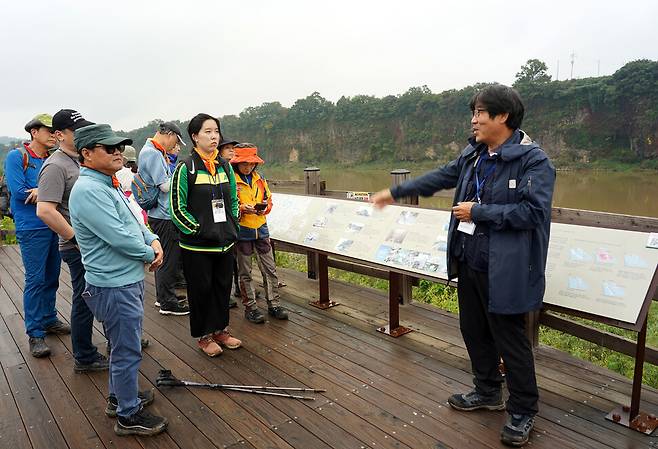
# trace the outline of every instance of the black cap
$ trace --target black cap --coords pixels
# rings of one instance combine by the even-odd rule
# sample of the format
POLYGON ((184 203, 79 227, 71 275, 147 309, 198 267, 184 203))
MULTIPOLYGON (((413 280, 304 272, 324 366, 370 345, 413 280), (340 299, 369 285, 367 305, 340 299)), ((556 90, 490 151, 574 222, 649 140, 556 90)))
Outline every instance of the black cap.
POLYGON ((239 144, 239 142, 234 140, 231 140, 227 138, 223 138, 221 142, 219 143, 218 148, 220 151, 223 146, 228 145, 230 144, 235 145, 239 144))
POLYGON ((175 133, 178 137, 179 142, 184 146, 186 145, 182 138, 182 133, 179 127, 179 126, 172 122, 164 122, 159 125, 159 131, 162 133, 166 133, 171 132, 175 133))
POLYGON ((75 130, 82 127, 94 124, 95 123, 85 120, 79 112, 71 109, 62 109, 53 116, 52 123, 53 130, 62 131, 66 129, 75 130))

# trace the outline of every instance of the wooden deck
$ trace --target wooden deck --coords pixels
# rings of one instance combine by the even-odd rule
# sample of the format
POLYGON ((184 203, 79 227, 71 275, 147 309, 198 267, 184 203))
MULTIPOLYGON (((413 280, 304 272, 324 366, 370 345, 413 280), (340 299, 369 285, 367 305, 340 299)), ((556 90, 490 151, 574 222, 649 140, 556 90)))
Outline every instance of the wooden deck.
MULTIPOLYGON (((503 412, 458 413, 445 404, 450 393, 468 390, 471 383, 469 364, 454 315, 415 306, 401 307, 401 323, 417 331, 394 340, 373 330, 386 321, 387 299, 382 293, 332 281, 332 298, 342 305, 324 312, 307 305, 309 299, 316 299, 316 284, 303 274, 282 270, 281 277, 289 284, 281 291, 292 316, 288 322, 271 321, 259 326, 243 320, 241 309, 231 311, 231 332, 243 341, 244 347, 211 360, 198 351, 188 331, 188 317, 162 317, 154 307, 153 277, 147 278, 144 333, 152 345, 144 351, 140 381, 142 388, 153 388, 159 368, 167 367, 178 377, 198 381, 327 388, 315 401, 301 401, 242 393, 180 388, 158 390, 151 411, 169 417, 169 432, 153 438, 119 438, 112 432, 113 420, 104 416, 107 374, 80 375, 73 372, 69 337, 47 337, 54 355, 44 360, 30 357, 22 319, 22 266, 17 246, 0 247, 0 448, 63 448, 290 448, 309 449, 332 448, 500 448, 499 433, 505 417, 503 412)), ((536 353, 541 403, 531 447, 551 449, 574 448, 658 448, 658 438, 641 435, 605 420, 604 415, 619 403, 630 402, 630 380, 543 346, 536 353)), ((68 273, 63 268, 57 305, 63 320, 69 320, 71 291, 68 273)), ((658 414, 658 391, 644 387, 642 409, 658 414)), ((104 348, 104 340, 96 327, 95 342, 104 348)))

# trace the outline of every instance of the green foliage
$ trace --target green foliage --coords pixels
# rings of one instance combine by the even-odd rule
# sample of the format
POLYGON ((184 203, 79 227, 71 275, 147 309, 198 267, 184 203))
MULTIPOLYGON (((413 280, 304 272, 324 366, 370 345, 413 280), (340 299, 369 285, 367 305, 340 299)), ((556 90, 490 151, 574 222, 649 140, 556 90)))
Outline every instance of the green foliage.
MULTIPOLYGON (((15 230, 15 226, 13 220, 8 217, 2 217, 2 220, 0 220, 0 230, 5 231, 10 231, 15 230)), ((17 242, 15 234, 7 234, 1 243, 4 244, 16 244, 17 242)))
MULTIPOLYGON (((426 86, 412 87, 400 95, 391 95, 381 98, 365 95, 342 97, 335 104, 324 98, 317 92, 298 100, 289 109, 274 101, 245 109, 239 116, 229 115, 222 117, 222 132, 231 139, 256 143, 268 163, 287 163, 292 154, 296 154, 300 164, 336 163, 349 164, 359 163, 432 160, 440 163, 456 157, 455 148, 463 148, 470 133, 469 101, 476 92, 488 84, 480 83, 460 89, 434 93, 426 86)), ((523 129, 546 150, 559 167, 580 166, 608 161, 654 168, 658 162, 658 62, 647 60, 632 61, 610 76, 552 82, 545 63, 531 58, 520 68, 514 85, 524 100, 526 111, 523 129)), ((145 127, 126 133, 139 149, 147 138, 152 136, 159 120, 154 120, 145 127)), ((187 122, 180 122, 181 128, 186 130, 187 122)), ((190 149, 189 145, 183 151, 183 156, 190 149)))

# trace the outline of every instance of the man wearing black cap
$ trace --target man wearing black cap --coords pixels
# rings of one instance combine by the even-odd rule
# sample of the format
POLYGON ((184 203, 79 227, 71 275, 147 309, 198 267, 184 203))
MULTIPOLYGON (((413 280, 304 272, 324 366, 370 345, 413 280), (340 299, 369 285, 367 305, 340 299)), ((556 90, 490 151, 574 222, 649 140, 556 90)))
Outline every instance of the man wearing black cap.
POLYGON ((156 187, 160 190, 157 205, 148 211, 148 224, 159 237, 163 247, 165 255, 162 267, 155 273, 156 295, 156 306, 160 306, 160 313, 164 315, 189 315, 189 306, 183 301, 184 297, 176 297, 175 286, 180 257, 178 230, 171 220, 169 209, 169 194, 171 174, 169 163, 168 154, 177 145, 184 145, 180 128, 174 122, 162 122, 159 126, 154 137, 146 141, 138 156, 138 173, 146 184, 156 187))
POLYGON ((138 392, 138 369, 142 357, 140 340, 142 331, 144 288, 144 264, 148 264, 151 271, 155 270, 162 264, 163 252, 158 239, 131 210, 115 174, 123 165, 122 150, 133 140, 116 135, 108 124, 95 124, 76 129, 74 142, 83 166, 78 180, 73 187, 70 198, 71 221, 84 264, 86 285, 82 297, 98 321, 102 322, 111 345, 109 374, 109 395, 105 413, 111 417, 118 417, 114 430, 119 435, 154 435, 166 430, 167 419, 147 413, 143 408, 153 401, 153 393, 149 390, 138 392))
POLYGON ((74 371, 80 373, 84 372, 106 370, 109 365, 107 358, 99 353, 92 340, 93 315, 81 296, 85 288, 84 269, 70 221, 68 200, 73 186, 78 178, 80 169, 77 151, 74 145, 74 132, 77 128, 93 124, 83 118, 81 114, 71 109, 62 109, 53 116, 52 126, 60 147, 45 162, 39 174, 38 191, 37 216, 59 235, 59 250, 61 258, 69 267, 73 293, 71 311, 71 338, 74 360, 74 371))
POLYGON ((16 236, 21 249, 21 254, 25 272, 25 285, 23 293, 25 325, 31 354, 35 357, 45 357, 51 353, 44 339, 47 333, 64 334, 70 333, 70 327, 57 319, 56 300, 61 262, 57 246, 57 235, 36 215, 36 204, 38 196, 37 182, 38 174, 48 155, 48 151, 56 145, 55 133, 52 128, 52 117, 48 114, 39 114, 26 124, 25 129, 30 135, 31 141, 24 144, 23 148, 16 149, 9 152, 5 161, 4 170, 8 188, 11 195, 10 202, 16 228, 16 236))

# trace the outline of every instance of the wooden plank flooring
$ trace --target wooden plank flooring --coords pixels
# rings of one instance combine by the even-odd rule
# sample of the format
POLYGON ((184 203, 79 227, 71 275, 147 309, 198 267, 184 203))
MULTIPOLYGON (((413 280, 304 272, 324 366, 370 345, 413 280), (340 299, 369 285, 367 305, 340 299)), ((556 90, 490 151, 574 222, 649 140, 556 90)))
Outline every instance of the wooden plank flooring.
MULTIPOLYGON (((282 289, 284 302, 291 312, 289 321, 254 325, 244 320, 241 308, 231 310, 231 332, 243 341, 243 347, 211 360, 200 352, 189 335, 188 317, 163 317, 154 306, 153 277, 148 275, 145 304, 144 335, 152 343, 145 351, 140 369, 140 387, 153 389, 159 368, 171 369, 177 377, 196 381, 238 384, 318 387, 328 391, 310 402, 233 392, 175 388, 157 390, 152 412, 169 417, 169 432, 152 438, 117 437, 112 430, 113 421, 104 415, 107 373, 73 374, 70 337, 47 337, 53 353, 50 358, 37 359, 30 357, 22 319, 23 268, 17 246, 0 246, 0 448, 122 448, 280 448, 285 449, 360 448, 497 448, 505 413, 489 412, 459 413, 447 407, 446 398, 454 392, 469 390, 471 383, 470 367, 455 315, 414 305, 401 306, 401 323, 416 330, 396 340, 376 332, 374 327, 386 323, 387 297, 380 292, 337 282, 330 282, 331 297, 342 305, 323 312, 306 304, 317 297, 317 285, 303 274, 281 269, 281 276, 289 286, 282 289)), ((574 448, 658 448, 658 437, 646 437, 605 420, 604 415, 618 404, 630 402, 630 380, 550 348, 541 347, 535 352, 541 403, 531 447, 551 449, 574 448)), ((70 277, 63 263, 57 304, 62 320, 69 321, 71 292, 70 277)), ((642 410, 658 414, 658 390, 644 387, 642 410)), ((105 342, 97 322, 93 341, 104 350, 105 342)))

